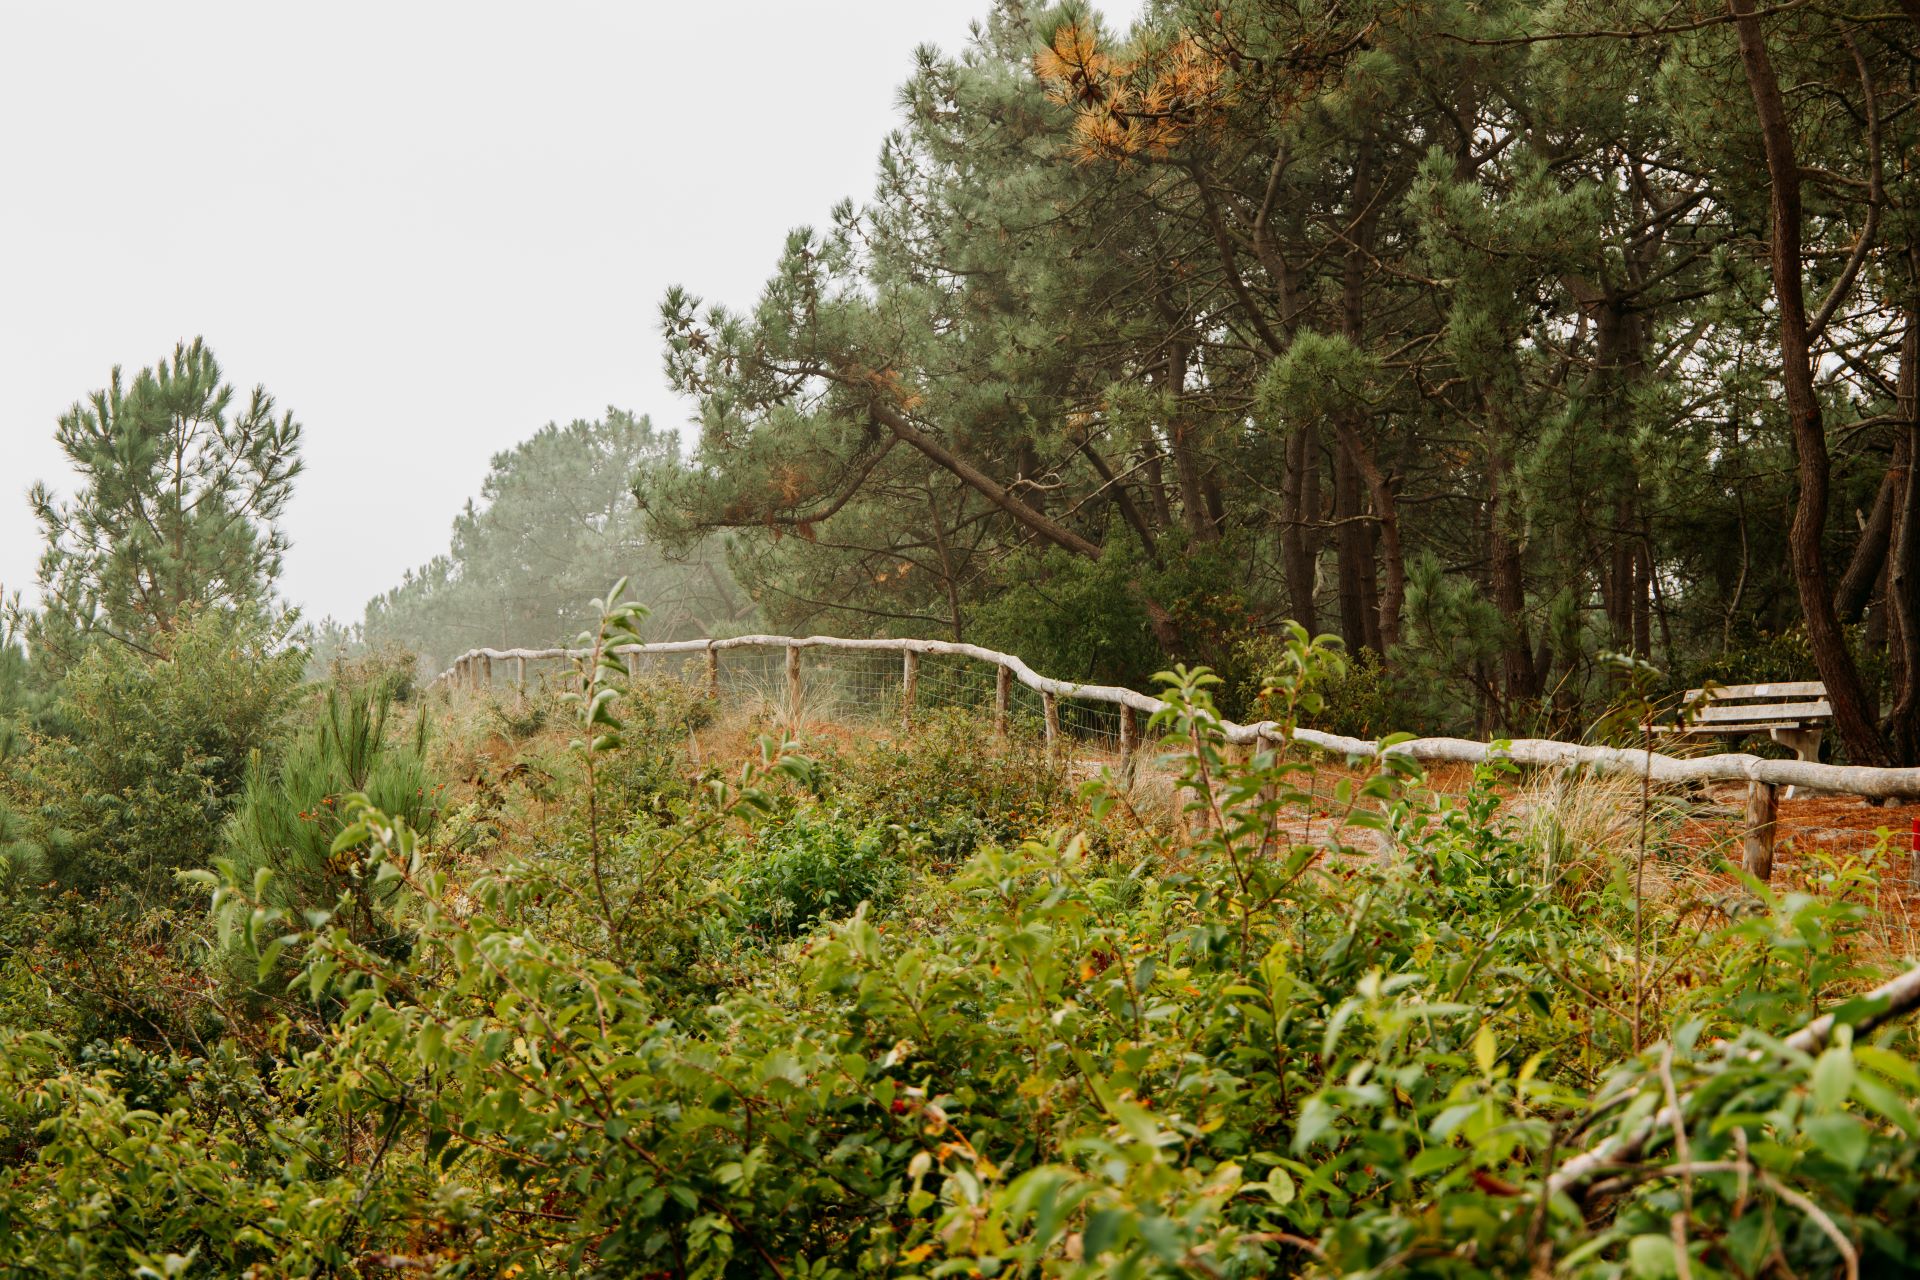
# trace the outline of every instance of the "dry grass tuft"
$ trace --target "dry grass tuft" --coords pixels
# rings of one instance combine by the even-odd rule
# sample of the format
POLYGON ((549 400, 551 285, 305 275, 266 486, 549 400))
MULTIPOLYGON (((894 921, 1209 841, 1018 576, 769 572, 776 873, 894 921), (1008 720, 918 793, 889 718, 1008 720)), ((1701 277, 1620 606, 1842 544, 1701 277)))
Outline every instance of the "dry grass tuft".
MULTIPOLYGON (((1514 835, 1541 856, 1541 883, 1553 885, 1562 900, 1573 903, 1597 891, 1621 862, 1634 859, 1640 837, 1642 781, 1630 775, 1600 775, 1581 769, 1537 771, 1517 784, 1506 806, 1514 835)), ((1645 893, 1649 901, 1667 900, 1693 892, 1694 870, 1656 855, 1664 830, 1674 823, 1674 797, 1655 790, 1649 820, 1649 857, 1645 872, 1645 893)))

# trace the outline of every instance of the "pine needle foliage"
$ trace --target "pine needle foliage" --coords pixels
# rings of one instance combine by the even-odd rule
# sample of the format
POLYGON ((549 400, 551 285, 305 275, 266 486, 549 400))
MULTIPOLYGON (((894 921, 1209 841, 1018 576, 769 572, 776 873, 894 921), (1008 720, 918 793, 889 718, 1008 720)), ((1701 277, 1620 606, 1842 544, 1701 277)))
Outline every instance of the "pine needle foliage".
POLYGON ((363 876, 358 861, 335 854, 333 844, 346 823, 341 814, 344 796, 363 794, 391 814, 402 815, 414 830, 430 830, 437 815, 437 791, 430 786, 426 761, 427 723, 423 715, 405 730, 390 731, 392 700, 377 689, 329 689, 319 715, 292 743, 277 765, 255 752, 249 769, 245 791, 225 832, 229 857, 250 876, 262 869, 271 870, 270 893, 276 905, 294 912, 333 910, 345 900, 349 908, 339 916, 363 940, 393 939, 394 931, 387 914, 393 886, 376 886, 363 876))
POLYGON ((86 637, 105 634, 140 649, 163 650, 156 640, 189 613, 214 608, 256 609, 267 604, 287 543, 277 524, 299 471, 301 426, 260 386, 242 401, 203 339, 196 338, 129 380, 116 365, 106 385, 61 416, 54 438, 85 485, 62 502, 43 484, 35 485, 29 499, 46 541, 39 577, 44 604, 31 636, 36 649, 71 662, 86 637))

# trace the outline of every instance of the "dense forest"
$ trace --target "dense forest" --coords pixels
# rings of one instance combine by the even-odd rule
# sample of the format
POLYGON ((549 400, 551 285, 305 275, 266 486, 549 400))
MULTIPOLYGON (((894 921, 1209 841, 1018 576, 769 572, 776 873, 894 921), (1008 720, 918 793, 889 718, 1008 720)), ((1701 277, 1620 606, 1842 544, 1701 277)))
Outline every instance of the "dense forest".
MULTIPOLYGON (((1920 958, 1910 803, 1889 814, 1839 793, 1776 800, 1749 758, 1737 787, 1658 785, 1653 755, 1689 684, 1819 679, 1844 765, 1920 765, 1920 52, 1920 8, 1784 4, 1152 2, 1125 33, 1081 7, 1001 0, 962 49, 914 54, 872 195, 789 237, 754 306, 663 299, 665 366, 698 420, 686 437, 625 410, 541 428, 496 457, 441 554, 343 621, 302 618, 283 575, 308 426, 263 385, 245 392, 200 338, 107 376, 47 427, 77 482, 26 494, 43 536, 36 591, 0 599, 0 1276, 650 1277, 1865 1276, 1920 1273, 1920 958), (958 640, 1010 650, 1047 675, 1155 691, 1163 708, 1115 744, 996 704, 994 677, 913 704, 917 665, 858 670, 865 703, 803 700, 797 647, 784 690, 629 661, 628 645, 753 631, 958 640), (1508 741, 1426 772, 1396 730, 1619 743, 1608 768, 1521 768, 1508 741), (478 645, 571 647, 528 681, 435 678, 478 645), (1738 845, 1764 826, 1780 858, 1755 874, 1738 845), (1302 727, 1362 735, 1330 755, 1302 727)), ((1880 771, 1883 795, 1913 802, 1920 778, 1880 771)))
POLYGON ((1404 728, 1579 729, 1593 715, 1603 651, 1642 654, 1683 679, 1725 674, 1824 679, 1848 759, 1913 761, 1920 750, 1920 639, 1912 621, 1915 280, 1913 18, 1792 4, 1759 12, 1598 3, 1162 5, 1127 39, 1074 12, 1002 6, 957 57, 923 50, 871 199, 790 238, 759 304, 736 312, 676 293, 664 307, 671 372, 702 409, 693 466, 649 465, 637 490, 662 537, 741 528, 733 569, 779 623, 980 638, 1071 677, 1142 681, 1168 655, 1230 666, 1282 617, 1382 659, 1404 728))

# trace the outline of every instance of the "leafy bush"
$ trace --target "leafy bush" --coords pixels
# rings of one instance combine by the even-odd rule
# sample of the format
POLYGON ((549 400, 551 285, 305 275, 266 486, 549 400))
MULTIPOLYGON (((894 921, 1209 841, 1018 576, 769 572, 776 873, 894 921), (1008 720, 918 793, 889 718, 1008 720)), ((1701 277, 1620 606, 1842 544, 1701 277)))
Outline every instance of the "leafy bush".
MULTIPOLYGON (((333 855, 406 897, 414 944, 401 952, 369 947, 342 915, 292 913, 231 862, 210 876, 220 936, 297 966, 286 1011, 254 1063, 225 1043, 192 1057, 106 1046, 76 1055, 48 1036, 0 1030, 0 1269, 23 1276, 194 1267, 210 1272, 740 1276, 1669 1275, 1909 1273, 1920 1259, 1911 1190, 1920 1171, 1920 1069, 1882 1003, 1848 999, 1875 977, 1859 947, 1871 867, 1835 864, 1836 896, 1759 893, 1758 911, 1717 929, 1682 914, 1622 948, 1635 903, 1603 893, 1576 908, 1542 880, 1540 847, 1500 809, 1511 766, 1482 764, 1459 802, 1421 800, 1412 763, 1390 754, 1327 792, 1306 760, 1272 752, 1229 758, 1204 673, 1177 671, 1154 730, 1188 747, 1181 782, 1190 810, 1133 863, 1097 859, 1067 835, 978 851, 951 879, 929 878, 939 917, 918 930, 858 909, 770 961, 751 949, 725 983, 665 982, 650 930, 687 931, 703 857, 767 929, 786 933, 893 890, 875 879, 907 867, 873 825, 762 787, 763 771, 704 787, 623 834, 590 885, 577 844, 457 884, 406 823, 355 797, 333 855), (1837 1016, 1825 1035, 1785 1034, 1825 1007, 1837 1016)), ((1325 650, 1294 634, 1269 685, 1289 718, 1309 706, 1325 650)), ((790 757, 776 764, 802 794, 819 794, 823 771, 790 757)))
POLYGON ((904 875, 898 859, 897 831, 874 825, 859 827, 809 806, 780 822, 765 826, 733 844, 728 886, 742 909, 742 924, 768 937, 794 937, 823 918, 845 917, 863 902, 882 907, 896 892, 904 875))
POLYGON ((252 756, 268 747, 302 673, 304 655, 288 643, 282 627, 239 615, 210 611, 189 617, 167 636, 166 654, 156 657, 113 642, 96 642, 68 674, 59 715, 66 733, 37 743, 29 768, 31 783, 50 822, 70 837, 49 848, 50 871, 64 887, 158 905, 181 901, 174 872, 207 865, 218 848, 220 827, 242 789, 252 756))
POLYGON ((420 660, 417 654, 398 645, 389 645, 356 651, 335 647, 318 676, 338 688, 365 689, 381 700, 403 704, 411 703, 420 693, 420 660))
MULTIPOLYGON (((1312 683, 1317 705, 1300 711, 1298 725, 1370 741, 1407 728, 1405 707, 1397 692, 1393 676, 1376 653, 1366 650, 1322 665, 1312 683)), ((1239 665, 1247 674, 1240 681, 1238 702, 1249 720, 1278 719, 1283 715, 1270 682, 1287 649, 1287 632, 1260 634, 1241 643, 1239 665)))
POLYGON ((1219 667, 1233 665, 1240 637, 1252 620, 1239 548, 1190 544, 1156 567, 1130 541, 1113 545, 1097 562, 1059 551, 1011 555, 999 568, 997 584, 970 609, 970 638, 982 645, 1021 655, 1034 669, 1054 678, 1144 688, 1172 657, 1219 667), (1149 601, 1163 613, 1156 627, 1149 601))
POLYGON ((19 896, 45 875, 45 847, 34 838, 30 823, 0 798, 0 902, 19 896))
POLYGON ((1061 763, 1048 758, 1038 741, 1017 736, 992 750, 982 750, 979 718, 959 711, 924 717, 909 740, 871 742, 845 756, 823 762, 835 800, 871 821, 899 827, 940 866, 958 866, 985 844, 1017 842, 1046 832, 1073 803, 1076 789, 1061 763))

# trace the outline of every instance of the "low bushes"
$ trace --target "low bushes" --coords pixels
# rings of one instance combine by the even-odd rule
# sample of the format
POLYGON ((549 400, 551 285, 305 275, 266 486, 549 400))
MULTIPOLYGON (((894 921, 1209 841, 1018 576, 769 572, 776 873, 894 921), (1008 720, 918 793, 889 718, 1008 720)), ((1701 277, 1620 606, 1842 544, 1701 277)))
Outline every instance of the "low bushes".
POLYGON ((272 625, 242 616, 212 612, 185 618, 167 638, 167 652, 156 657, 110 641, 94 645, 65 679, 60 709, 63 734, 39 741, 26 767, 46 824, 62 837, 47 843, 49 872, 65 888, 122 899, 130 912, 182 902, 174 872, 205 865, 217 851, 220 827, 242 789, 252 755, 271 744, 300 679, 305 655, 272 625))
POLYGON ((1852 948, 1863 910, 1848 901, 1785 895, 1712 935, 1651 929, 1644 958, 1621 951, 1622 903, 1579 912, 1542 883, 1540 850, 1498 817, 1500 768, 1482 767, 1462 803, 1417 804, 1404 773, 1362 775, 1316 797, 1300 760, 1227 761, 1201 676, 1184 675, 1156 729, 1193 747, 1183 782, 1195 827, 1127 858, 1096 859, 1070 836, 989 847, 913 888, 942 904, 937 927, 889 928, 870 907, 913 869, 892 834, 834 800, 834 771, 789 757, 688 794, 671 818, 633 825, 608 855, 612 938, 575 859, 543 858, 456 883, 405 822, 358 800, 333 853, 408 898, 416 934, 406 953, 383 953, 338 918, 294 916, 232 868, 219 878, 214 907, 224 935, 298 966, 289 989, 315 1004, 281 1033, 308 1047, 260 1062, 65 1055, 39 1036, 0 1032, 0 1161, 0 1260, 26 1277, 143 1265, 165 1273, 643 1275, 1655 1275, 1690 1274, 1833 1273, 1850 1251, 1867 1275, 1912 1269, 1920 1254, 1911 1208, 1920 1084, 1904 1031, 1838 1038, 1818 1054, 1783 1050, 1778 1035, 1866 979, 1852 948), (803 942, 744 957, 720 985, 662 981, 654 935, 685 939, 687 916, 731 898, 741 919, 803 942), (1664 1139, 1585 1189, 1542 1190, 1566 1155, 1629 1129, 1673 1095, 1688 1099, 1686 1146, 1664 1139), (1288 820, 1304 804, 1328 813, 1325 842, 1295 844, 1288 820), (1390 836, 1393 858, 1359 853, 1338 834, 1361 828, 1390 836))
MULTIPOLYGON (((380 730, 377 700, 338 693, 240 806, 233 859, 191 878, 212 891, 213 951, 244 956, 280 999, 219 1026, 204 979, 157 941, 150 952, 67 940, 116 998, 53 1013, 36 1008, 44 951, 10 915, 0 987, 0 1029, 0 1269, 7 1274, 802 1276, 1716 1275, 1901 1273, 1920 1264, 1912 1188, 1920 1184, 1920 1076, 1906 1029, 1855 1030, 1875 1009, 1846 997, 1880 975, 1863 940, 1865 864, 1839 868, 1833 896, 1765 892, 1733 923, 1678 901, 1637 903, 1617 833, 1566 795, 1541 799, 1532 826, 1502 809, 1512 780, 1499 762, 1478 767, 1459 800, 1427 799, 1404 758, 1327 782, 1307 759, 1226 752, 1204 672, 1176 672, 1152 730, 1182 755, 1178 822, 1138 822, 1121 793, 1094 783, 1083 798, 1043 757, 982 751, 959 724, 813 761, 773 745, 733 778, 674 753, 686 721, 627 707, 614 682, 578 702, 585 738, 536 787, 511 779, 542 741, 470 747, 493 771, 464 798, 465 830, 493 833, 459 854, 435 826, 417 739, 380 730), (1630 1132, 1672 1099, 1685 1100, 1684 1138, 1662 1133, 1583 1184, 1551 1186, 1568 1155, 1630 1132), (1783 1045, 1784 1032, 1835 1006, 1840 1029, 1812 1053, 1783 1045), (363 927, 361 892, 406 933, 363 927), (961 816, 978 823, 966 845, 940 843, 961 816), (1570 866, 1597 892, 1568 893, 1570 866), (1076 830, 1130 832, 1096 844, 1076 830)), ((1282 717, 1311 714, 1323 647, 1295 634, 1268 687, 1282 717)))
POLYGON ((823 919, 845 918, 864 902, 878 909, 893 899, 906 875, 899 829, 873 825, 857 826, 835 814, 809 807, 730 843, 727 882, 740 907, 740 924, 754 933, 773 938, 793 937, 823 919))
POLYGON ((837 802, 871 820, 898 827, 937 864, 954 867, 988 844, 1016 842, 1045 832, 1079 809, 1073 783, 1059 764, 1048 759, 1038 741, 1022 736, 983 750, 979 716, 955 711, 927 717, 908 741, 871 743, 847 754, 830 755, 821 762, 837 802))
POLYGON ((293 915, 348 906, 342 914, 361 940, 397 946, 400 938, 388 912, 398 886, 373 884, 358 874, 357 864, 333 848, 347 823, 342 802, 356 794, 416 830, 430 832, 437 817, 440 794, 426 770, 426 718, 416 716, 411 729, 397 733, 390 730, 391 695, 384 683, 328 688, 312 721, 297 732, 274 765, 256 752, 249 769, 245 790, 225 830, 225 846, 237 872, 251 881, 264 870, 269 899, 293 915))

